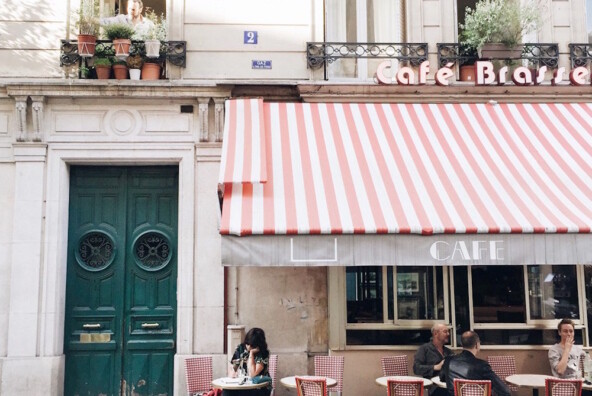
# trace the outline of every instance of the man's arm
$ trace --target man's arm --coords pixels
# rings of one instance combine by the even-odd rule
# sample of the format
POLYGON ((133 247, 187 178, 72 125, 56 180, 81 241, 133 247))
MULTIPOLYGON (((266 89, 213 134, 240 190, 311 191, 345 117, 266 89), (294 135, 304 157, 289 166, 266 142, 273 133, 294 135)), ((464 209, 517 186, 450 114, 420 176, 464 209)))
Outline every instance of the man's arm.
POLYGON ((498 396, 511 396, 511 392, 506 383, 497 376, 493 371, 490 365, 486 361, 483 367, 483 378, 491 381, 493 393, 498 396))

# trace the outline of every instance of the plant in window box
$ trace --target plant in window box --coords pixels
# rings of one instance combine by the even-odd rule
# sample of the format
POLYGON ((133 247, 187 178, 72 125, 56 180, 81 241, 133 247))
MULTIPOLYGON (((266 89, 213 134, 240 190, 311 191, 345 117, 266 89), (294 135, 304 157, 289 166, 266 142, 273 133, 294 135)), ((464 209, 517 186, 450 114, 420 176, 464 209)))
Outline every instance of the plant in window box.
POLYGON ((152 22, 150 27, 144 37, 145 44, 146 56, 150 58, 155 58, 159 57, 161 50, 162 42, 166 41, 168 32, 166 18, 162 13, 159 17, 153 10, 147 12, 145 17, 152 22))
POLYGON ((99 4, 97 0, 82 0, 81 5, 77 13, 77 19, 75 23, 79 31, 78 38, 78 54, 82 57, 91 57, 95 54, 96 41, 100 26, 100 22, 98 17, 99 13, 99 4))
POLYGON ((161 71, 161 65, 162 61, 158 58, 145 58, 142 68, 141 76, 142 80, 156 80, 160 79, 161 71))
POLYGON ((141 75, 141 70, 143 63, 144 63, 141 55, 137 54, 133 55, 130 55, 127 59, 127 64, 129 68, 130 79, 135 80, 139 80, 141 75))
POLYGON ((96 71, 97 77, 99 79, 109 79, 112 65, 111 59, 107 57, 98 57, 94 59, 93 65, 96 71))
POLYGON ((126 23, 121 23, 117 22, 104 25, 103 28, 105 37, 113 42, 113 47, 115 51, 115 56, 119 58, 126 58, 129 56, 129 52, 131 44, 131 38, 134 34, 134 27, 126 23))
POLYGON ((504 59, 519 58, 523 50, 522 37, 538 30, 540 23, 540 18, 542 7, 539 0, 479 0, 476 4, 474 10, 467 6, 465 16, 465 23, 460 25, 462 32, 460 36, 461 44, 477 49, 480 58, 504 59))
POLYGON ((459 57, 460 55, 459 64, 459 81, 475 81, 475 62, 477 61, 478 57, 477 49, 473 47, 461 44, 459 48, 459 57))
POLYGON ((114 61, 112 66, 115 79, 127 79, 128 77, 128 68, 127 64, 125 60, 118 59, 114 61))

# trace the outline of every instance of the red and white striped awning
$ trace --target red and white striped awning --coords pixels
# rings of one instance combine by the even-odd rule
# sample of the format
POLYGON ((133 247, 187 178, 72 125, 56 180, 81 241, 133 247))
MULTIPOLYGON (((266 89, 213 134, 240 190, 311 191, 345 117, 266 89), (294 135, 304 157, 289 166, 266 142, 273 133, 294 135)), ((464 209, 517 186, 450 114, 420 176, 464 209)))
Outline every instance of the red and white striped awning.
POLYGON ((592 225, 592 103, 506 104, 404 104, 266 103, 257 99, 228 101, 219 182, 224 187, 221 234, 241 236, 253 235, 436 234, 538 234, 571 233, 590 234, 592 225))

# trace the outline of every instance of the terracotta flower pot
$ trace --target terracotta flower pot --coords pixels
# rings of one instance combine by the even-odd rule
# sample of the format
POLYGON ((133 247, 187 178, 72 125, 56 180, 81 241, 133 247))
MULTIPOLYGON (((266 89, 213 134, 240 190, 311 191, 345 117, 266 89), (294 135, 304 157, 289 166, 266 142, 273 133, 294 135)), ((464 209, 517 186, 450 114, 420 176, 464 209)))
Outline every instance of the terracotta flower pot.
POLYGON ((111 66, 109 65, 96 65, 95 68, 98 80, 99 79, 108 79, 110 78, 111 66))
POLYGON ((126 65, 120 64, 116 64, 112 66, 114 73, 115 79, 127 79, 128 77, 128 69, 126 65))
POLYGON ((113 42, 113 47, 115 51, 115 56, 119 58, 125 58, 129 56, 129 50, 131 46, 131 40, 127 39, 114 39, 113 42))
POLYGON ((460 67, 460 70, 459 81, 475 81, 476 76, 475 71, 475 66, 473 65, 464 65, 460 67))
POLYGON ((78 37, 78 52, 79 56, 84 57, 90 57, 94 56, 96 44, 96 36, 84 34, 80 34, 78 37))
POLYGON ((158 80, 160 77, 160 70, 161 68, 159 64, 151 63, 145 63, 142 68, 141 76, 143 80, 158 80))
POLYGON ((161 44, 159 40, 146 40, 145 43, 146 56, 152 58, 158 58, 160 53, 160 48, 161 44))
POLYGON ((509 47, 504 44, 500 43, 485 43, 479 50, 479 57, 483 59, 498 59, 502 60, 507 59, 515 59, 520 58, 525 45, 521 44, 511 47, 509 47))

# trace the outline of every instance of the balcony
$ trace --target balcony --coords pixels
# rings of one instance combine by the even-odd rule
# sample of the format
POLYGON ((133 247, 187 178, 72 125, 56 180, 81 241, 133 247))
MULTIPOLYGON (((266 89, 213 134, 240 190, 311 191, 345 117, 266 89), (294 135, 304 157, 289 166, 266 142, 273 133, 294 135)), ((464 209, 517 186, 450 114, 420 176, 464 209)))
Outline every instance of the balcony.
MULTIPOLYGON (((95 57, 83 57, 78 54, 78 40, 61 40, 60 66, 65 67, 78 65, 78 77, 83 79, 82 72, 83 69, 92 67, 92 63, 98 54, 108 57, 114 57, 113 43, 109 40, 97 40, 95 53, 95 57)), ((160 64, 163 68, 168 64, 180 67, 186 67, 186 41, 167 41, 161 43, 160 53, 159 57, 150 59, 149 62, 160 64)), ((130 50, 130 56, 138 55, 147 60, 144 41, 133 41, 130 50)), ((87 78, 96 78, 95 74, 87 78)))

